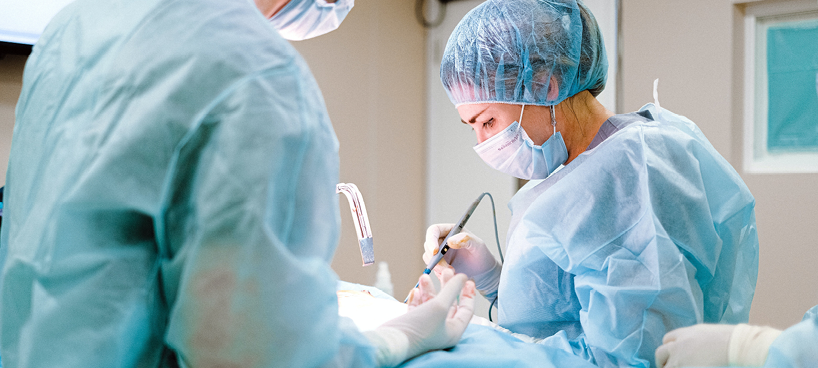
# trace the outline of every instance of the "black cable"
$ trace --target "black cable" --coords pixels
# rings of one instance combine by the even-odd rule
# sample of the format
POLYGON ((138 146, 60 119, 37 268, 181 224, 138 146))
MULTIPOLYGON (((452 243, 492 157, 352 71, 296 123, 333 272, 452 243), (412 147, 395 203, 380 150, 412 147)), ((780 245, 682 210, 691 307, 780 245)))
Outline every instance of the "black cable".
POLYGON ((493 320, 491 316, 491 312, 493 307, 497 301, 497 299, 499 298, 495 297, 491 304, 490 304, 488 312, 489 320, 491 322, 493 322, 493 320))
MULTIPOLYGON (((495 238, 499 255, 501 261, 501 265, 504 263, 504 259, 502 250, 500 244, 499 239, 499 235, 496 217, 495 203, 494 202, 493 197, 490 193, 486 192, 482 195, 488 195, 490 199, 492 207, 492 212, 494 224, 495 238)), ((496 303, 498 298, 496 296, 489 307, 488 313, 489 321, 493 322, 491 315, 492 309, 496 303)))
POLYGON ((3 186, 1 187, 0 188, 0 227, 2 224, 3 204, 3 198, 4 186, 3 186))
POLYGON ((445 18, 446 12, 446 5, 444 1, 440 7, 440 10, 435 20, 431 22, 427 21, 424 14, 423 9, 423 5, 426 0, 416 0, 415 9, 415 14, 418 21, 422 25, 426 28, 433 28, 438 26, 442 23, 445 18))
POLYGON ((500 257, 501 263, 502 264, 504 263, 504 259, 502 250, 500 245, 498 232, 498 228, 496 218, 495 204, 493 198, 491 194, 487 192, 484 194, 488 195, 491 201, 494 224, 495 237, 498 251, 500 257))

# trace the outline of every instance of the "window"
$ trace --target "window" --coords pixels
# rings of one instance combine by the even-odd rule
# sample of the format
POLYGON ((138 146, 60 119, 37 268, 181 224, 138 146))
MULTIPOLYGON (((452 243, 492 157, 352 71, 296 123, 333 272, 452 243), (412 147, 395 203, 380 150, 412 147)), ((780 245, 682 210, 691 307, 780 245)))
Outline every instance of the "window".
POLYGON ((764 1, 747 7, 745 15, 745 79, 744 114, 745 121, 744 170, 751 173, 818 173, 818 3, 814 1, 798 1, 778 2, 764 1))

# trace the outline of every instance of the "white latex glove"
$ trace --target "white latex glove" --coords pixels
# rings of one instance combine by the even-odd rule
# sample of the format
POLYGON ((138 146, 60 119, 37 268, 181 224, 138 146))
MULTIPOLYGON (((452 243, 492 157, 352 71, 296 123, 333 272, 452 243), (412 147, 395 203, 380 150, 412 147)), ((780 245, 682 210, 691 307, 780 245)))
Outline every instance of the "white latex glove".
POLYGON ((776 338, 781 335, 782 331, 770 327, 752 326, 745 324, 738 324, 734 329, 730 339, 729 356, 729 361, 732 366, 760 367, 765 364, 770 347, 776 338))
POLYGON ((655 351, 656 365, 660 368, 673 368, 693 366, 702 367, 729 366, 729 360, 728 352, 731 335, 736 325, 710 324, 698 324, 693 326, 676 329, 665 334, 662 345, 655 351))
POLYGON ((396 366, 402 362, 419 354, 432 350, 448 348, 455 345, 468 325, 473 314, 475 289, 474 283, 461 273, 455 276, 448 270, 444 275, 445 282, 439 294, 436 295, 431 279, 428 275, 423 275, 419 281, 419 288, 413 290, 409 303, 410 310, 405 314, 388 321, 374 330, 364 333, 377 350, 377 360, 379 365, 389 367, 396 366))
MULTIPOLYGON (((450 250, 444 255, 443 260, 433 269, 440 279, 442 269, 453 267, 456 272, 465 274, 475 280, 476 288, 485 294, 496 292, 502 267, 490 252, 483 241, 475 235, 464 229, 463 231, 449 238, 448 243, 450 250)), ((425 252, 423 256, 424 262, 428 263, 438 251, 439 246, 454 226, 454 224, 436 224, 428 227, 424 244, 425 252)))

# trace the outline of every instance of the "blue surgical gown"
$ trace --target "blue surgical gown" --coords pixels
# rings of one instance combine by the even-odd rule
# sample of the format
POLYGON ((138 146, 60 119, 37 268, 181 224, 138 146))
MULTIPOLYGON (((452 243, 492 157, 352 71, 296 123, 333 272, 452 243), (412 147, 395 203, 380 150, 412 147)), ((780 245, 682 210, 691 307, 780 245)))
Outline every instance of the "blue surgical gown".
POLYGON ((511 331, 545 339, 542 344, 559 347, 602 367, 654 367, 654 352, 667 331, 697 323, 746 323, 756 283, 758 264, 758 241, 755 224, 754 199, 736 171, 719 155, 695 124, 683 117, 649 104, 637 114, 618 115, 611 118, 619 128, 609 132, 600 131, 592 147, 546 180, 529 182, 511 201, 512 219, 507 244, 508 248, 498 290, 499 324, 511 331))
POLYGON ((813 368, 818 366, 818 305, 809 310, 806 314, 801 322, 783 331, 770 347, 764 368, 813 368))
POLYGON ((2 278, 0 282, 0 335, 3 365, 11 367, 175 367, 228 366, 259 367, 374 366, 374 350, 348 319, 339 320, 335 292, 336 277, 329 266, 339 234, 338 199, 334 189, 338 179, 338 144, 318 88, 303 60, 248 0, 77 0, 54 18, 34 48, 25 69, 23 86, 17 109, 6 187, 5 217, 2 228, 2 278))

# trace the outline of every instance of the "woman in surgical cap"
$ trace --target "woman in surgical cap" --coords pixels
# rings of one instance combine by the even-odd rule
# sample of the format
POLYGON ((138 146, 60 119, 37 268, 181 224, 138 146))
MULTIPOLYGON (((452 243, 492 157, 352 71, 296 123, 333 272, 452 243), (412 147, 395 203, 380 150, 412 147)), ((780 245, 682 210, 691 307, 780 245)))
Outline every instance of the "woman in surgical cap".
MULTIPOLYGON (((746 323, 757 277, 758 248, 753 197, 737 173, 707 140, 693 121, 650 103, 634 113, 613 114, 595 98, 605 88, 607 63, 602 37, 593 15, 580 0, 488 0, 464 16, 450 37, 441 64, 441 81, 463 122, 475 131, 477 143, 473 150, 492 168, 529 182, 511 199, 512 213, 504 265, 499 263, 488 251, 483 241, 465 230, 447 243, 455 249, 443 258, 449 266, 472 277, 481 293, 498 306, 498 324, 512 332, 537 338, 540 344, 558 347, 602 367, 655 367, 654 352, 667 331, 699 323, 746 323)), ((439 223, 428 228, 424 258, 428 259, 453 225, 439 223)))

